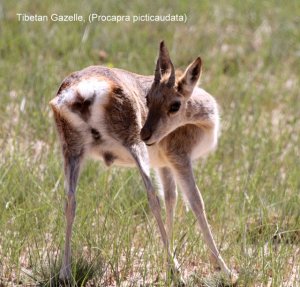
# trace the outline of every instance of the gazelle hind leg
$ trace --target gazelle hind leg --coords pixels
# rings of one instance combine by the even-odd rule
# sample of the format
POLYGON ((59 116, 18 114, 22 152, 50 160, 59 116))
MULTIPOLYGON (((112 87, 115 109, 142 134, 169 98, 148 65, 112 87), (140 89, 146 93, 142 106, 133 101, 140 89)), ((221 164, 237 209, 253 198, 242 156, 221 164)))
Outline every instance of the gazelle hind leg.
POLYGON ((171 245, 171 249, 172 249, 173 233, 173 229, 174 213, 177 201, 177 194, 175 181, 172 172, 169 167, 165 167, 158 170, 162 185, 164 194, 165 205, 166 209, 166 230, 169 241, 171 245))
POLYGON ((69 281, 71 278, 71 244, 72 228, 75 216, 76 204, 75 192, 80 169, 81 155, 70 155, 64 152, 64 157, 65 187, 66 197, 67 195, 65 206, 66 227, 65 242, 64 251, 62 265, 59 276, 60 280, 65 281, 69 281))
POLYGON ((163 222, 161 214, 161 209, 158 196, 157 196, 150 177, 149 159, 148 156, 147 149, 144 143, 141 143, 136 145, 129 147, 129 150, 133 157, 136 162, 138 168, 143 180, 144 184, 146 188, 149 205, 152 212, 156 220, 161 236, 164 246, 167 252, 168 260, 169 264, 170 264, 173 271, 174 278, 177 282, 176 283, 181 286, 184 286, 184 281, 181 277, 179 271, 179 265, 176 259, 172 255, 170 249, 170 245, 169 241, 163 222))

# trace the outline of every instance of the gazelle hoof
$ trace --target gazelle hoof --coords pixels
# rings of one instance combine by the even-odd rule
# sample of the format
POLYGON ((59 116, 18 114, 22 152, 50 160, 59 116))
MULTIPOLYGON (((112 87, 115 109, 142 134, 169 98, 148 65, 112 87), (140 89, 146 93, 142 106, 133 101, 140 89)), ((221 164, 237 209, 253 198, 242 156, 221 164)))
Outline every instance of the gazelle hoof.
POLYGON ((69 283, 71 278, 71 269, 68 267, 63 267, 60 269, 59 280, 64 283, 69 283))
POLYGON ((187 285, 186 284, 184 280, 181 275, 180 271, 176 268, 175 271, 173 267, 171 270, 171 274, 173 283, 173 286, 179 287, 183 287, 187 285))
POLYGON ((235 271, 231 271, 230 274, 230 280, 231 284, 236 284, 238 280, 238 275, 235 271))
POLYGON ((184 287, 186 286, 186 282, 183 280, 184 279, 180 277, 180 278, 173 279, 173 285, 171 286, 178 287, 184 287))

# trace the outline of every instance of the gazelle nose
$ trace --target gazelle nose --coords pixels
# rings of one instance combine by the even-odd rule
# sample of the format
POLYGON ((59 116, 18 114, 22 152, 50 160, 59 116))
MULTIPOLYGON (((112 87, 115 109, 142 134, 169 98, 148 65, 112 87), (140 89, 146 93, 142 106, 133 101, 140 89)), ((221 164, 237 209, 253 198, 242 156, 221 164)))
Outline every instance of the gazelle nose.
POLYGON ((144 142, 150 139, 152 135, 152 133, 151 129, 146 128, 142 128, 140 135, 143 142, 144 140, 144 142))

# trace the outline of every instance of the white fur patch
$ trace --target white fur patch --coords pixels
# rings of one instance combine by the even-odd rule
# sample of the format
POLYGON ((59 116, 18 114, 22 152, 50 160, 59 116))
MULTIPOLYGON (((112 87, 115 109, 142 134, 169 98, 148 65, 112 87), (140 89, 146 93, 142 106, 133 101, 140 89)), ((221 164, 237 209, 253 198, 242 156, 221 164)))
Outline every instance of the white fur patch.
POLYGON ((95 78, 88 78, 90 79, 86 79, 79 82, 76 88, 77 88, 78 93, 83 97, 87 99, 93 96, 94 95, 96 95, 96 100, 97 102, 101 101, 102 96, 108 94, 110 90, 110 86, 108 82, 104 81, 100 81, 99 79, 95 78))
POLYGON ((216 129, 212 129, 214 130, 205 130, 199 143, 192 151, 191 155, 191 159, 194 160, 198 159, 198 158, 207 156, 209 152, 213 151, 216 147, 217 143, 216 129))
POLYGON ((102 103, 103 96, 108 94, 110 90, 110 86, 108 82, 94 78, 91 78, 80 81, 77 85, 68 88, 61 91, 59 95, 51 101, 51 105, 52 104, 59 107, 64 105, 65 104, 74 101, 74 97, 76 96, 76 90, 83 98, 87 99, 95 95, 96 97, 95 101, 98 103, 102 103))
MULTIPOLYGON (((69 89, 65 89, 62 91, 61 92, 59 96, 62 100, 61 104, 62 103, 67 103, 73 100, 74 98, 74 89, 72 88, 67 88, 69 89)), ((60 102, 57 103, 60 104, 60 102)))
POLYGON ((55 107, 60 109, 65 106, 65 103, 71 102, 74 97, 74 90, 73 88, 69 88, 61 91, 58 96, 57 96, 53 99, 50 102, 51 105, 55 107))

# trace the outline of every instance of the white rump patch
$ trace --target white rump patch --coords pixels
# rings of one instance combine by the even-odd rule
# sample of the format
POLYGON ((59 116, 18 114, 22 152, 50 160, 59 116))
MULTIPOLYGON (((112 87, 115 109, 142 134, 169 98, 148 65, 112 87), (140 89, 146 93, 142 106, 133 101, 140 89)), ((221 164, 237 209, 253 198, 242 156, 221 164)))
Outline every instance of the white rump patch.
POLYGON ((110 86, 108 82, 103 80, 102 81, 96 78, 88 78, 90 79, 86 79, 79 82, 76 88, 79 94, 83 97, 87 99, 93 96, 94 94, 96 97, 96 102, 102 101, 100 100, 110 92, 110 86))
POLYGON ((106 97, 110 90, 110 86, 108 82, 94 78, 88 78, 90 79, 85 79, 81 81, 76 85, 70 87, 61 91, 59 95, 50 102, 53 106, 62 107, 67 103, 73 102, 76 95, 77 95, 77 91, 83 98, 88 99, 95 95, 95 103, 102 104, 107 97, 106 97))

